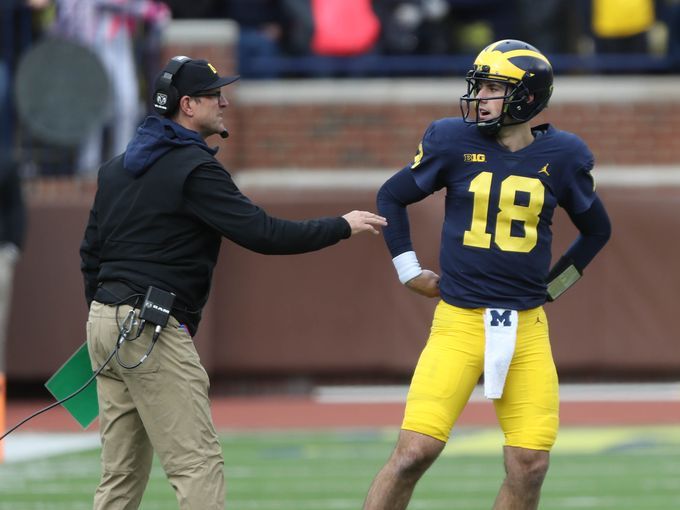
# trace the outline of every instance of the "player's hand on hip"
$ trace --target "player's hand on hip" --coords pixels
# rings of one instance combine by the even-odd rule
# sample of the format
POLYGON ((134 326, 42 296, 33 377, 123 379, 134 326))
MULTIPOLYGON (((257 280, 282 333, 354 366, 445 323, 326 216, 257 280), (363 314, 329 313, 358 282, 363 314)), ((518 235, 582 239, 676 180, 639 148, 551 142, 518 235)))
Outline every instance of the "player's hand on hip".
POLYGON ((423 269, 420 275, 419 275, 406 282, 406 286, 412 291, 424 296, 432 298, 440 296, 439 283, 440 278, 439 275, 429 270, 423 269))
POLYGON ((375 234, 379 234, 379 231, 374 227, 379 226, 386 226, 387 224, 386 218, 370 212, 354 210, 342 216, 349 224, 351 228, 351 235, 367 231, 375 234))

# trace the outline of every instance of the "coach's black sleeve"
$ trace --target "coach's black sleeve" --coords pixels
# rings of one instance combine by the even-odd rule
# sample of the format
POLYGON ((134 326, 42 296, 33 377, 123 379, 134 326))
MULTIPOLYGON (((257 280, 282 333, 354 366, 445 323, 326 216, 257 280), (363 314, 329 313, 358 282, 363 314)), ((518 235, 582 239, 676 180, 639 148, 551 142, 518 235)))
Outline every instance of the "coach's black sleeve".
POLYGON ((204 222, 227 238, 248 249, 263 254, 290 254, 303 253, 320 249, 334 244, 351 235, 350 224, 342 217, 319 218, 301 221, 292 221, 272 217, 242 194, 227 172, 218 165, 201 165, 188 176, 184 186, 184 193, 189 209, 204 222))

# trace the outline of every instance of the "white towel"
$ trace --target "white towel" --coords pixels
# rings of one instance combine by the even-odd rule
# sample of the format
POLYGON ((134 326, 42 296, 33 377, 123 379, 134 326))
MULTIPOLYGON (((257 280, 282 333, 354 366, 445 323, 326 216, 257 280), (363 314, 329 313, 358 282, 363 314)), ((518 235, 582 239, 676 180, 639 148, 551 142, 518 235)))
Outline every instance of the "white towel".
POLYGON ((505 382, 509 367, 514 354, 516 339, 518 319, 518 314, 516 310, 495 309, 487 308, 484 313, 485 327, 484 389, 485 397, 489 399, 498 399, 502 397, 505 382))

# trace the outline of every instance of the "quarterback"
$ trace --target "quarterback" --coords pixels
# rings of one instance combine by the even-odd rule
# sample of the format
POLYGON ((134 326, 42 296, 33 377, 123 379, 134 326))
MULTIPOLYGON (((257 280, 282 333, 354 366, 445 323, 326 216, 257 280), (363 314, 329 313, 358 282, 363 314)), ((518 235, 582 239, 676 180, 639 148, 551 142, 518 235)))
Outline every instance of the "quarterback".
POLYGON ((518 40, 501 40, 481 50, 466 78, 468 91, 460 99, 462 118, 444 118, 433 122, 425 132, 413 161, 386 181, 377 194, 379 212, 390 222, 383 232, 399 278, 407 288, 426 297, 439 298, 428 340, 417 363, 409 391, 401 431, 393 454, 373 482, 365 502, 364 510, 405 510, 416 483, 443 450, 451 430, 483 373, 485 397, 491 399, 505 438, 504 451, 505 476, 493 509, 536 509, 559 424, 558 379, 549 341, 548 324, 542 305, 555 299, 579 279, 584 269, 608 241, 611 229, 607 213, 595 190, 592 153, 579 137, 546 124, 531 127, 529 121, 547 106, 554 86, 551 63, 537 48, 518 40), (444 188, 446 192, 440 254, 441 276, 420 266, 410 235, 407 207, 444 188), (580 234, 551 270, 551 223, 556 206, 563 207, 580 234))

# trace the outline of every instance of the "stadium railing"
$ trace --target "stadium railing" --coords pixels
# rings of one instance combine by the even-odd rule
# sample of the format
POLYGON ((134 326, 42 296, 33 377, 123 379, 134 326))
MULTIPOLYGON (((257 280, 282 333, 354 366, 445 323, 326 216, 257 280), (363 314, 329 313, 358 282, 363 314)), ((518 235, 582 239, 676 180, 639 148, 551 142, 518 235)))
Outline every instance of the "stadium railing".
MULTIPOLYGON (((474 55, 437 55, 399 56, 370 54, 352 57, 338 57, 310 56, 254 57, 239 69, 243 77, 255 79, 273 75, 283 77, 386 77, 409 76, 447 76, 464 74, 474 59, 474 55)), ((680 68, 669 56, 658 56, 646 54, 603 54, 586 56, 571 54, 548 55, 556 74, 638 73, 645 72, 662 73, 679 72, 680 68)))

